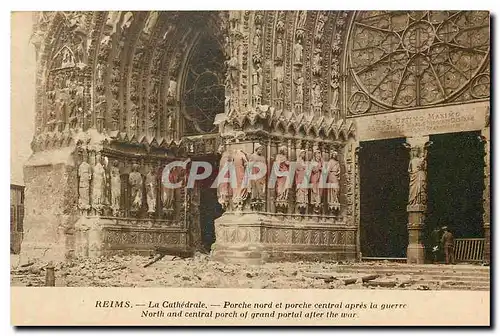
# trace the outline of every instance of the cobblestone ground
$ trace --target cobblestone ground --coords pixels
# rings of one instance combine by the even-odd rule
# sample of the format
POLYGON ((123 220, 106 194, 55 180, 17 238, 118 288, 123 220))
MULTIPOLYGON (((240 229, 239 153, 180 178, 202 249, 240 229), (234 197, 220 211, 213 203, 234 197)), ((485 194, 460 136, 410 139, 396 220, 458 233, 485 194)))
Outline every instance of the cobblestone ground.
MULTIPOLYGON (((136 256, 117 256, 95 259, 75 260, 55 265, 56 286, 83 287, 185 287, 212 288, 267 288, 271 289, 294 288, 344 288, 348 289, 377 288, 362 281, 362 274, 338 274, 335 278, 324 274, 335 274, 336 263, 318 262, 297 262, 269 263, 257 266, 227 264, 211 261, 208 255, 198 254, 191 258, 183 259, 171 256, 167 256, 145 268, 144 266, 154 260, 154 257, 136 256)), ((20 265, 18 260, 14 255, 11 259, 11 285, 16 286, 43 286, 45 282, 45 264, 30 264, 20 265)), ((385 281, 390 281, 393 285, 386 287, 394 289, 441 289, 439 285, 419 284, 419 280, 407 275, 396 276, 386 277, 385 281)), ((383 282, 384 278, 376 279, 383 282)))

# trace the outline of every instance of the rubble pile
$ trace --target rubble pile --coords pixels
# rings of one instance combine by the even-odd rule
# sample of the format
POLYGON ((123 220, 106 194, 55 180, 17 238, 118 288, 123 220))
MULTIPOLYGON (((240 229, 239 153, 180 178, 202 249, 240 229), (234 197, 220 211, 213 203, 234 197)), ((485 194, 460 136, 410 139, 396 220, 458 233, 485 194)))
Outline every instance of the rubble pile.
MULTIPOLYGON (((378 274, 368 269, 366 273, 344 272, 339 268, 350 263, 314 262, 296 262, 268 263, 256 266, 219 263, 211 260, 209 255, 197 253, 193 257, 185 258, 167 255, 145 256, 133 255, 104 257, 92 259, 76 259, 54 264, 56 286, 79 287, 183 287, 216 288, 296 289, 305 288, 332 289, 397 289, 430 290, 449 289, 448 283, 441 281, 430 281, 424 276, 418 274, 406 275, 397 275, 391 272, 384 274, 378 274)), ((38 262, 23 265, 11 263, 11 282, 13 286, 45 286, 46 264, 38 262)))

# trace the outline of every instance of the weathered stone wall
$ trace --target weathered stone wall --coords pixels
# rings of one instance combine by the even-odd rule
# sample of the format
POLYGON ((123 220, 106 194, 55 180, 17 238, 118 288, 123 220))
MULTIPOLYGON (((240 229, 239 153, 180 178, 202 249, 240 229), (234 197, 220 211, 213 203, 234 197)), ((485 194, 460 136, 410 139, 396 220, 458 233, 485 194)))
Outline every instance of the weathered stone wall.
POLYGON ((25 201, 24 238, 22 248, 22 258, 41 258, 55 260, 62 260, 71 246, 71 241, 67 239, 74 229, 74 225, 78 218, 76 203, 78 198, 77 191, 77 179, 76 170, 71 160, 68 149, 44 153, 43 157, 35 154, 28 162, 24 169, 26 187, 25 192, 25 201), (66 158, 65 162, 55 160, 57 156, 66 158))

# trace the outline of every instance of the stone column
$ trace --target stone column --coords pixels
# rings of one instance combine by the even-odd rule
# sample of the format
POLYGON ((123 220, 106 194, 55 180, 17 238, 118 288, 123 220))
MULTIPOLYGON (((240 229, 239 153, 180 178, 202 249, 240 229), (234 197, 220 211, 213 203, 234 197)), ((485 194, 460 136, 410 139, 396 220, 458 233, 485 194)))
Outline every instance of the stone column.
POLYGON ((405 145, 410 150, 409 175, 409 196, 407 208, 408 216, 408 225, 409 241, 407 249, 407 263, 412 264, 423 264, 425 261, 425 249, 422 240, 423 229, 427 210, 427 148, 430 143, 428 136, 423 137, 407 138, 405 145))
POLYGON ((481 131, 481 139, 484 145, 484 179, 483 202, 483 219, 484 237, 485 241, 483 258, 486 263, 490 263, 490 256, 491 252, 490 243, 490 221, 491 223, 490 214, 491 210, 490 197, 490 130, 489 125, 481 131))

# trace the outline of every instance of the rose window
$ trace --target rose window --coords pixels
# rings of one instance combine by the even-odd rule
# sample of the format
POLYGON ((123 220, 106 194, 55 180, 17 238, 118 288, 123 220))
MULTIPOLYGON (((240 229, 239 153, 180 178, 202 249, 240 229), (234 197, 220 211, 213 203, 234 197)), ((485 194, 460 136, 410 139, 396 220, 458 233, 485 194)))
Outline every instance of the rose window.
POLYGON ((473 80, 478 89, 487 79, 481 72, 489 57, 489 12, 443 11, 414 11, 410 12, 392 11, 368 11, 356 13, 350 35, 349 69, 359 90, 351 93, 348 102, 348 108, 352 114, 365 113, 369 108, 370 100, 385 108, 401 108, 441 103, 458 93, 473 80))

